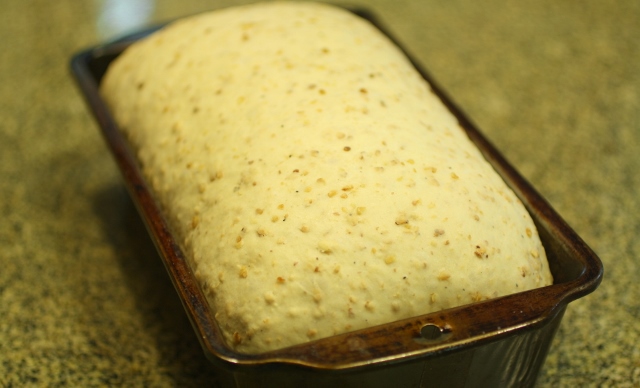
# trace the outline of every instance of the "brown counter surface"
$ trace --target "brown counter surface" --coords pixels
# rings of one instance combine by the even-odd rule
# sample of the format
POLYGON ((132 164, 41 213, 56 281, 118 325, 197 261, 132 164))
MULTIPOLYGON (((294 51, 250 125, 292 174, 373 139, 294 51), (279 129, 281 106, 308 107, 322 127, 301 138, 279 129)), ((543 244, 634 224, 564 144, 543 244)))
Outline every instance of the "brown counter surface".
MULTIPOLYGON (((8 0, 0 13, 0 322, 0 387, 35 386, 202 386, 216 382, 167 275, 123 187, 115 165, 68 71, 71 54, 137 27, 235 3, 230 1, 183 0, 75 1, 8 0)), ((504 154, 600 256, 606 269, 603 283, 595 293, 570 304, 539 379, 539 387, 615 386, 640 387, 640 180, 640 1, 561 1, 515 2, 454 0, 445 2, 364 0, 357 3, 373 11, 504 154)))

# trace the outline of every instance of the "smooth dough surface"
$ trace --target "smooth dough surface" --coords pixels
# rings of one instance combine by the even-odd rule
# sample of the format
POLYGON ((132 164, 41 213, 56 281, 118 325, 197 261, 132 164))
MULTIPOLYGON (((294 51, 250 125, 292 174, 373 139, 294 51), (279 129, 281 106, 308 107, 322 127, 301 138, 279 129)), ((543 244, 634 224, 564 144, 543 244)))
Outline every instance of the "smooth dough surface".
POLYGON ((181 20, 131 47, 110 67, 101 89, 118 123, 135 146, 144 171, 209 300, 230 346, 241 352, 254 353, 276 349, 340 333, 551 284, 552 280, 544 251, 531 218, 519 200, 483 158, 456 121, 400 51, 369 23, 339 8, 312 3, 271 2, 221 10, 181 20))

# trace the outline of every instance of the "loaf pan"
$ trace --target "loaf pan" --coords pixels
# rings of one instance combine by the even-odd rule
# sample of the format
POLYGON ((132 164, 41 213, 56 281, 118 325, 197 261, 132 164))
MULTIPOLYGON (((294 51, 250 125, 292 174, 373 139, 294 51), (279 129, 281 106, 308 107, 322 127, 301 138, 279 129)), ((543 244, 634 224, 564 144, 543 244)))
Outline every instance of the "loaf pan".
MULTIPOLYGON (((603 269, 600 259, 515 169, 501 155, 442 91, 427 72, 413 61, 414 65, 458 120, 471 139, 525 205, 535 222, 547 254, 554 280, 554 285, 491 300, 472 304, 335 336, 283 349, 255 355, 237 353, 226 345, 214 318, 214 314, 170 230, 142 174, 134 153, 114 121, 99 94, 99 84, 109 64, 129 45, 162 27, 155 26, 115 41, 79 52, 71 60, 72 72, 120 169, 129 192, 156 246, 207 357, 218 371, 219 383, 224 386, 323 387, 327 386, 388 387, 526 387, 534 385, 566 308, 570 302, 595 290, 601 281, 603 269)), ((372 14, 363 9, 349 9, 354 13, 368 20, 389 36, 372 14)))

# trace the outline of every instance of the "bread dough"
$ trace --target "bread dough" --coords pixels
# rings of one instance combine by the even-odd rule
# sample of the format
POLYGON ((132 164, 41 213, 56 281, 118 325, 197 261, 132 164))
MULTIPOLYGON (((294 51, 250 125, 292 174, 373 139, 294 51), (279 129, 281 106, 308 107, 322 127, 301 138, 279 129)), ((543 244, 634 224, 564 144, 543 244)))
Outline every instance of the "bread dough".
POLYGON ((241 352, 257 353, 551 284, 552 280, 545 255, 535 227, 525 208, 467 137, 456 120, 396 46, 369 23, 340 8, 314 3, 269 2, 220 10, 180 20, 132 46, 110 66, 101 89, 117 121, 135 147, 144 172, 213 309, 229 346, 241 352))

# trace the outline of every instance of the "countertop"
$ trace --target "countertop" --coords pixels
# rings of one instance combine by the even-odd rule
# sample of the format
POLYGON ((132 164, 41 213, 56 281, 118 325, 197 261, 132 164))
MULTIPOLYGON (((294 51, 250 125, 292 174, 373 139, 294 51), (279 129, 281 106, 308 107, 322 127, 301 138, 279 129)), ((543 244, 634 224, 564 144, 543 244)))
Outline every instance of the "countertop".
MULTIPOLYGON (((0 306, 0 387, 35 386, 212 386, 216 380, 165 271, 122 184, 119 173, 71 77, 68 62, 73 53, 136 28, 185 15, 233 4, 229 1, 201 0, 71 1, 11 0, 4 2, 0 14, 0 306)), ((355 3, 373 10, 387 26, 490 139, 599 255, 605 266, 605 278, 596 292, 570 304, 537 383, 541 387, 640 387, 640 195, 640 1, 557 1, 517 2, 456 0, 452 1, 364 0, 355 3)))

